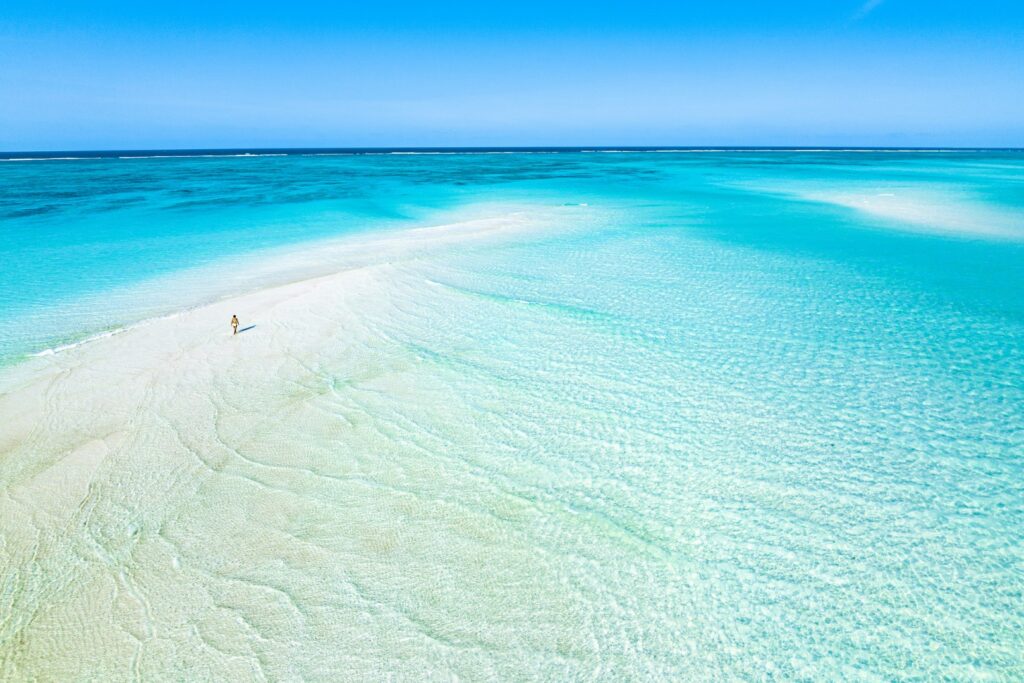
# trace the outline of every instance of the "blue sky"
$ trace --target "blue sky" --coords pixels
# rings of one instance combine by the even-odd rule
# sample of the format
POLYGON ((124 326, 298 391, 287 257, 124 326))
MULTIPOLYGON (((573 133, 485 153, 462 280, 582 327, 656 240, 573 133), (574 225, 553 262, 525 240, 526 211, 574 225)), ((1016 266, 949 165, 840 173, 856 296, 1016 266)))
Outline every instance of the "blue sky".
POLYGON ((0 150, 305 146, 585 145, 907 145, 1024 146, 1024 1, 867 0, 727 2, 576 1, 406 2, 230 2, 179 0, 173 3, 103 0, 88 2, 7 0, 0 5, 0 150))

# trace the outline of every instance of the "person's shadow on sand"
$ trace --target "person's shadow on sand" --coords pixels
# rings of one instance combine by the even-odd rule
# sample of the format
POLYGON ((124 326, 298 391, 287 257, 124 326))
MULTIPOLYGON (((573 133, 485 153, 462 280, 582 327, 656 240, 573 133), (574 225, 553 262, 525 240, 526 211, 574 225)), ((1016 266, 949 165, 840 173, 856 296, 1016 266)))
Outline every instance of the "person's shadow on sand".
POLYGON ((242 333, 252 329, 256 327, 256 326, 257 325, 253 324, 246 327, 238 329, 237 333, 242 333))

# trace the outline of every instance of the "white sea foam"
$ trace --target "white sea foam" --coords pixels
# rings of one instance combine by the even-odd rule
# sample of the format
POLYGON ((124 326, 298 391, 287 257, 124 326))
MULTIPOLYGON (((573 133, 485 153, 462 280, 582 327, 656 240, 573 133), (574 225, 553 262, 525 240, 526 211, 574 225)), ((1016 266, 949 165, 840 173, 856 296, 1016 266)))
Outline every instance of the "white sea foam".
POLYGON ((68 156, 66 157, 30 157, 8 158, 2 160, 6 161, 15 162, 38 161, 50 161, 73 160, 84 160, 97 158, 99 157, 82 157, 68 156))
MULTIPOLYGON (((153 316, 131 324, 121 326, 85 337, 76 341, 48 348, 29 354, 30 357, 49 357, 125 333, 155 321, 170 320, 199 307, 200 303, 196 305, 183 308, 170 313, 153 316)), ((163 279, 170 280, 174 278, 168 277, 163 279)))
POLYGON ((219 153, 189 154, 120 155, 115 157, 103 155, 49 157, 51 156, 5 158, 0 160, 14 162, 118 159, 123 160, 173 158, 240 158, 244 157, 315 156, 454 155, 499 155, 514 154, 518 155, 575 153, 632 154, 661 153, 679 154, 796 153, 927 154, 967 154, 979 151, 972 148, 758 148, 721 148, 710 147, 706 148, 654 148, 646 149, 616 148, 600 149, 588 148, 501 150, 436 150, 422 151, 392 150, 366 151, 357 149, 339 152, 250 152, 233 154, 219 153))
POLYGON ((262 157, 271 157, 288 156, 288 153, 240 153, 238 154, 190 154, 144 155, 127 155, 116 157, 119 159, 146 159, 169 158, 237 158, 262 157))
POLYGON ((52 356, 59 353, 80 347, 93 342, 112 337, 129 329, 128 327, 122 327, 88 337, 78 341, 49 348, 30 354, 32 357, 43 357, 52 356))

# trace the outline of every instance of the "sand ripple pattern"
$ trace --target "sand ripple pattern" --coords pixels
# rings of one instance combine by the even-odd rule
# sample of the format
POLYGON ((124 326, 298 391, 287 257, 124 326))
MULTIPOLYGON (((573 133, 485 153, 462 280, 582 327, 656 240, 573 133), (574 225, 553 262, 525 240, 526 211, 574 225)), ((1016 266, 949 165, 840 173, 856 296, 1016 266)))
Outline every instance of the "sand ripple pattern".
MULTIPOLYGON (((567 208, 540 231, 522 231, 523 216, 376 245, 364 266, 211 305, 39 360, 0 397, 0 678, 7 680, 851 680, 1024 678, 1024 423, 1024 319, 1019 308, 974 305, 990 294, 937 289, 907 262, 840 262, 815 249, 772 249, 653 222, 642 230, 621 230, 622 213, 567 208), (256 327, 234 338, 224 332, 233 311, 256 327)), ((932 244, 940 259, 963 247, 932 244)))

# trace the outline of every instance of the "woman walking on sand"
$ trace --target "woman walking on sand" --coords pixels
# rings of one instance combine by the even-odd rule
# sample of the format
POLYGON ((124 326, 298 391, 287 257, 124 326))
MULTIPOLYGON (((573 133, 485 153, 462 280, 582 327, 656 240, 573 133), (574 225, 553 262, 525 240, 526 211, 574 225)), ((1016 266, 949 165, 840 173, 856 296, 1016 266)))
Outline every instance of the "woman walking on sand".
POLYGON ((239 321, 236 315, 233 314, 231 320, 231 324, 233 331, 233 335, 236 335, 238 332, 239 321))

